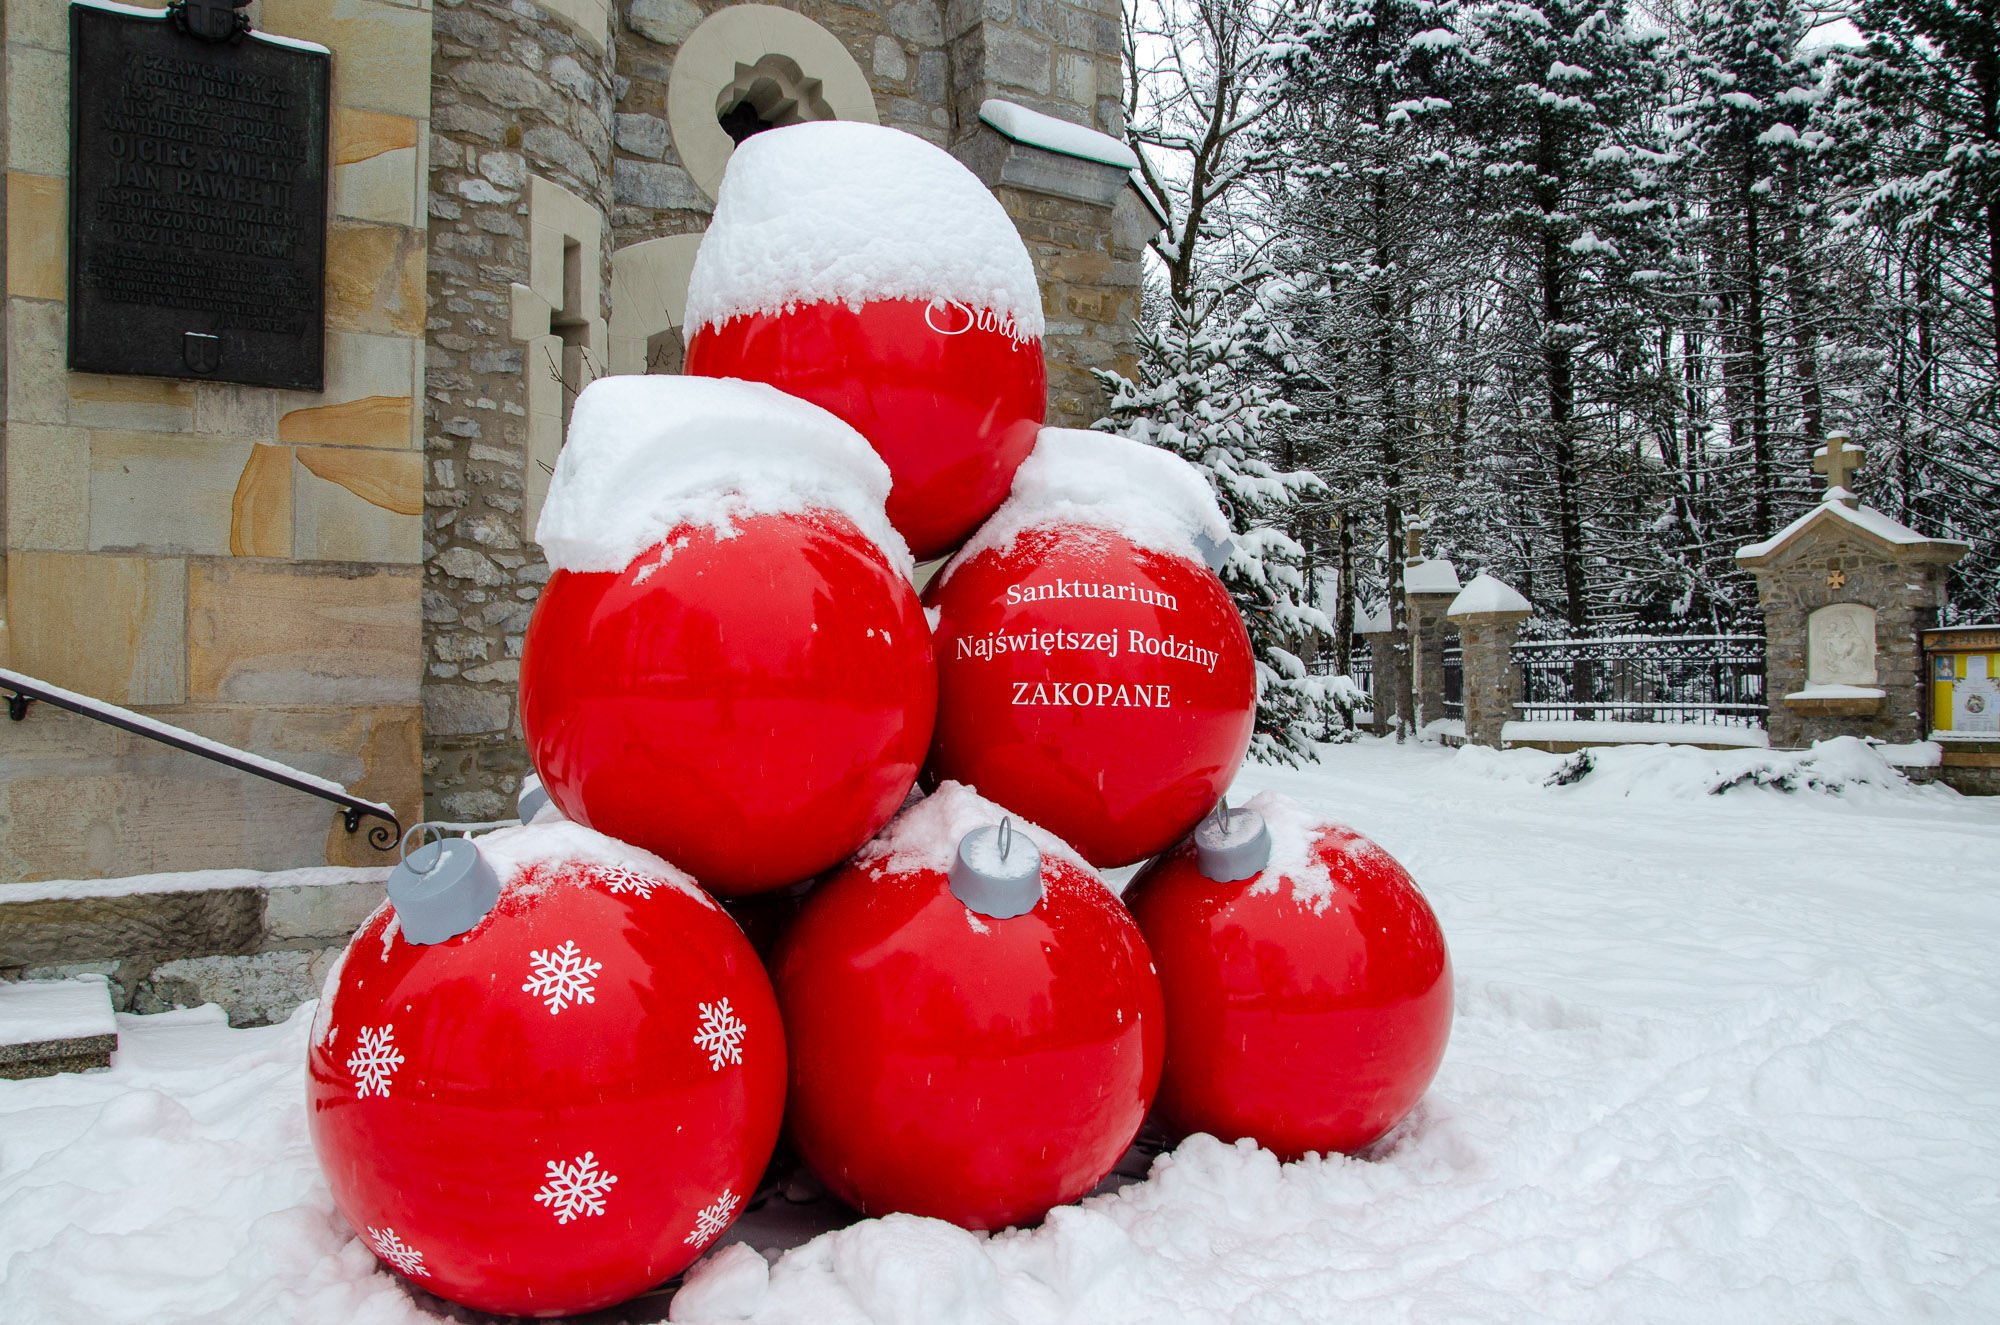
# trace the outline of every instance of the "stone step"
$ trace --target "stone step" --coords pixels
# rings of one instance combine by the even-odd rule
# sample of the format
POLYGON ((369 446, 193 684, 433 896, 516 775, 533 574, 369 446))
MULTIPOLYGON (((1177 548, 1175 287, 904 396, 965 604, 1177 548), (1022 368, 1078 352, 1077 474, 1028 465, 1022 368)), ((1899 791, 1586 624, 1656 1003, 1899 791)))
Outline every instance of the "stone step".
POLYGON ((0 982, 0 1079, 20 1079, 107 1068, 118 1041, 109 981, 99 974, 52 980, 0 982))

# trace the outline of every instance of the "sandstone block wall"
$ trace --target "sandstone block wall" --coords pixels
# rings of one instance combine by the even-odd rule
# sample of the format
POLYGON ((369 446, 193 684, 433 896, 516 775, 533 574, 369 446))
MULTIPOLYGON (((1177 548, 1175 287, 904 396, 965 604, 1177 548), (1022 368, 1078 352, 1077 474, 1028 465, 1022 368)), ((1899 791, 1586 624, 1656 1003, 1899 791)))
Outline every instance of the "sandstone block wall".
MULTIPOLYGON (((54 1, 6 6, 6 210, 4 603, 0 655, 10 667, 334 778, 409 815, 419 807, 419 573, 424 472, 417 400, 421 393, 430 14, 427 7, 384 0, 260 0, 257 26, 335 48, 326 300, 326 390, 312 394, 218 383, 69 373, 66 369, 69 106, 68 15, 54 1)), ((0 882, 206 866, 271 868, 382 857, 337 827, 327 804, 41 706, 0 733, 0 882)))

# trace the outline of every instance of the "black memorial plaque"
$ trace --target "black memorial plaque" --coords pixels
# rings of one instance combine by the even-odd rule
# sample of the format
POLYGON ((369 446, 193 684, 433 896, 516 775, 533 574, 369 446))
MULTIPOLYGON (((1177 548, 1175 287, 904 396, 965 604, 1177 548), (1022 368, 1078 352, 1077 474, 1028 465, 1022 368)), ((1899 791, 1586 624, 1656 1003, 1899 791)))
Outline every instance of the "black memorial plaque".
POLYGON ((217 42, 195 34, 201 25, 76 2, 71 5, 72 115, 69 367, 78 371, 203 379, 306 390, 322 389, 330 56, 324 50, 244 31, 217 42))

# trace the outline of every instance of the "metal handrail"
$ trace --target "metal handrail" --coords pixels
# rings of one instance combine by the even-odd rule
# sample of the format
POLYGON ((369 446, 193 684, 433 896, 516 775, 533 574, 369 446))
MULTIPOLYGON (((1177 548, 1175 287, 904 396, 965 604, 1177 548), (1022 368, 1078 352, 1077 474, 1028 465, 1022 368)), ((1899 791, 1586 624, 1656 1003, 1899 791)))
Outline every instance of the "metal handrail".
POLYGON ((0 691, 6 691, 8 717, 17 722, 25 719, 30 701, 39 700, 65 710, 339 805, 347 833, 357 832, 363 817, 385 820, 370 827, 366 839, 376 850, 393 850, 401 836, 400 822, 390 806, 355 796, 339 784, 246 751, 230 747, 116 705, 85 696, 0 667, 0 691))

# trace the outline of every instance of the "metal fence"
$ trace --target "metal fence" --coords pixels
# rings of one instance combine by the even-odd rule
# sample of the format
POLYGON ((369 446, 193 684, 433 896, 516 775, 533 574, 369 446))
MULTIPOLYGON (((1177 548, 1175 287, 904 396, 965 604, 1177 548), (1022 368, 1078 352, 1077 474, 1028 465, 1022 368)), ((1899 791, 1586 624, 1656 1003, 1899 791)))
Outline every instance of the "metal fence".
MULTIPOLYGON (((1601 720, 1740 726, 1762 726, 1766 714, 1764 637, 1754 635, 1645 636, 1642 634, 1517 642, 1512 655, 1523 676, 1522 718, 1531 721, 1601 720)), ((1454 673, 1447 662, 1448 693, 1454 673)))
POLYGON ((1465 716, 1463 689, 1463 653, 1461 645, 1451 644, 1442 648, 1442 686, 1444 694, 1444 708, 1446 716, 1462 722, 1465 716))

